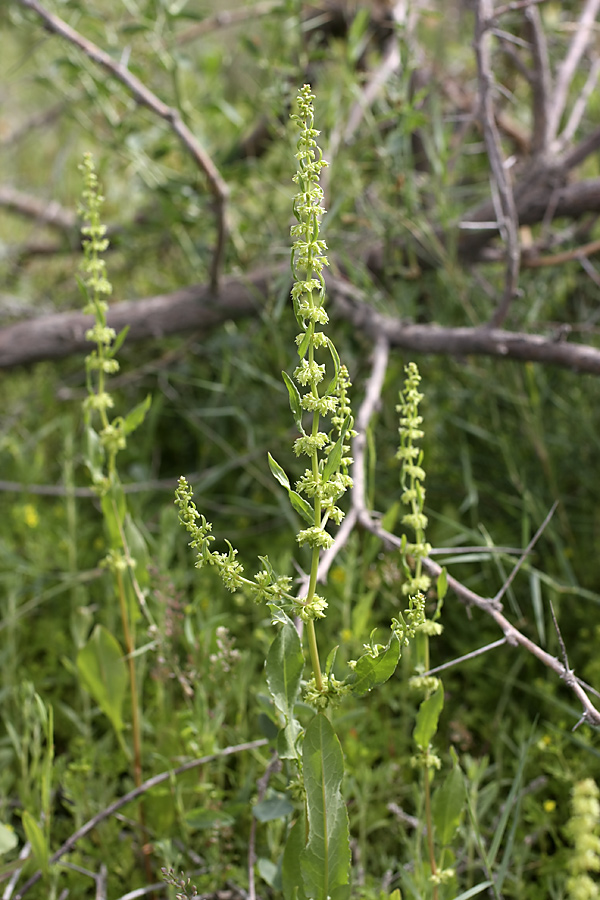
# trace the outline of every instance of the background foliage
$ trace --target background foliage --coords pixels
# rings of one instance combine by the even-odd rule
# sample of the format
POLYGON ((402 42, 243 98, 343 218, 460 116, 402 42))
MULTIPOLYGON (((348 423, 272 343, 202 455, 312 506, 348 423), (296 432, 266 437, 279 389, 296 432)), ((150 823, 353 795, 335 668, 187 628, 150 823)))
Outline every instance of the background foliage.
MULTIPOLYGON (((373 309, 401 320, 470 327, 489 322, 504 285, 503 256, 483 262, 461 256, 453 223, 489 196, 490 164, 477 123, 462 131, 478 86, 473 49, 474 11, 467 3, 412 3, 398 37, 402 63, 387 79, 350 137, 342 137, 358 98, 386 53, 391 26, 386 4, 312 7, 285 0, 226 26, 219 4, 149 0, 53 1, 47 7, 123 64, 178 113, 214 160, 230 190, 224 272, 242 279, 257 267, 288 261, 294 139, 287 115, 298 86, 309 79, 317 91, 316 116, 329 163, 324 231, 336 272, 360 289, 373 309), (384 247, 383 266, 370 268, 364 250, 384 247)), ((226 592, 209 570, 197 578, 171 497, 176 477, 186 472, 199 507, 236 545, 249 571, 266 548, 277 570, 293 575, 294 518, 268 469, 267 450, 289 471, 295 471, 287 392, 279 374, 295 362, 288 274, 278 274, 266 296, 256 296, 256 314, 196 333, 122 346, 120 374, 112 380, 119 414, 152 394, 152 410, 119 459, 129 507, 147 548, 145 590, 159 633, 137 660, 143 699, 144 777, 268 732, 263 663, 272 636, 265 610, 226 592)), ((76 828, 133 787, 129 762, 109 721, 84 688, 76 658, 97 623, 118 634, 119 614, 108 574, 99 566, 107 539, 83 461, 84 360, 74 356, 4 373, 0 422, 0 666, 0 821, 12 827, 19 843, 3 856, 7 880, 27 838, 25 809, 55 850, 76 828)), ((116 302, 153 296, 209 280, 216 233, 215 205, 205 179, 168 127, 82 52, 44 30, 26 4, 12 0, 0 8, 1 277, 2 326, 82 306, 74 275, 81 255, 74 212, 82 189, 77 166, 85 150, 93 150, 106 199, 102 217, 112 230, 108 264, 116 302), (5 193, 8 187, 22 191, 20 206, 5 193), (41 204, 26 212, 24 195, 41 204)), ((600 687, 600 580, 595 557, 600 528, 598 378, 568 368, 472 355, 418 355, 424 399, 428 539, 455 578, 484 597, 496 595, 516 559, 485 547, 524 548, 556 499, 558 510, 504 598, 506 614, 532 641, 561 656, 548 605, 552 602, 572 666, 585 681, 600 687)), ((597 730, 579 722, 580 707, 558 678, 519 648, 504 645, 445 672, 446 703, 436 742, 448 766, 453 748, 466 775, 469 799, 457 855, 460 888, 503 874, 502 897, 564 897, 568 797, 575 781, 600 775, 597 730)), ((30 897, 67 896, 121 896, 146 884, 140 849, 152 845, 152 867, 184 868, 201 892, 248 889, 247 851, 257 784, 270 759, 269 747, 259 747, 166 781, 147 795, 145 835, 127 806, 77 843, 66 867, 54 867, 30 897)), ((410 897, 423 809, 410 759, 417 699, 406 690, 412 667, 410 653, 384 695, 341 714, 357 893, 378 897, 399 886, 410 897)), ((329 629, 360 649, 367 623, 386 625, 397 606, 403 578, 399 563, 370 533, 355 531, 328 576, 329 629)), ((564 329, 597 348, 597 272, 574 256, 559 266, 523 268, 506 328, 560 338, 564 329)), ((410 352, 394 349, 379 409, 368 432, 368 494, 391 526, 398 517, 397 398, 410 352)), ((533 116, 528 88, 512 48, 529 37, 520 9, 501 21, 515 41, 494 50, 494 72, 506 91, 497 102, 516 134, 529 133, 533 116)), ((444 634, 431 645, 437 666, 502 637, 492 620, 448 595, 443 613, 444 634)), ((568 250, 598 237, 594 210, 582 218, 520 227, 522 246, 568 250)), ((370 337, 332 312, 336 344, 351 374, 357 403, 370 370, 370 337)), ((269 896, 282 841, 283 820, 259 812, 256 842, 259 894, 269 896)), ((539 5, 552 66, 563 60, 581 4, 546 2, 539 5)), ((597 61, 595 36, 572 85, 574 103, 597 61)), ((598 97, 591 92, 578 135, 589 136, 598 117, 598 97)), ((588 156, 577 177, 597 178, 597 156, 588 156)), ((520 161, 518 140, 505 128, 502 145, 520 161)), ((266 798, 282 800, 283 782, 273 775, 266 798)), ((39 866, 40 855, 25 862, 25 877, 39 866)))

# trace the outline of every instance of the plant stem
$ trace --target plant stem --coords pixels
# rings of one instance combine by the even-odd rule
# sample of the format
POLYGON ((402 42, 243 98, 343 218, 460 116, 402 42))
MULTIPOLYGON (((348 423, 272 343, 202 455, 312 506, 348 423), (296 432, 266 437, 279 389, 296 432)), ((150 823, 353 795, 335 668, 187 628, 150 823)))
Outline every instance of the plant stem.
MULTIPOLYGON (((427 840, 431 872, 433 876, 437 875, 437 868, 435 859, 435 855, 433 835, 433 826, 431 810, 431 795, 430 788, 429 769, 425 765, 424 770, 425 806, 427 832, 427 840)), ((433 890, 433 900, 438 900, 438 886, 434 883, 433 890)))

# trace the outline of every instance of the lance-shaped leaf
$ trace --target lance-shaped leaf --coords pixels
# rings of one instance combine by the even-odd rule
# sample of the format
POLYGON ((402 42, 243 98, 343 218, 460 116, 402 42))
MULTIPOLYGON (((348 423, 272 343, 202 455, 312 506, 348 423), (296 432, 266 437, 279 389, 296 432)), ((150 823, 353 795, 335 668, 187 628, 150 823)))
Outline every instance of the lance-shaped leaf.
POLYGON ((340 744, 326 715, 319 712, 307 727, 303 744, 303 769, 309 830, 307 844, 301 856, 301 868, 305 895, 313 900, 344 900, 349 896, 350 854, 348 816, 341 792, 343 772, 343 758, 340 744))
POLYGON ((128 674, 122 651, 117 641, 105 627, 97 625, 85 647, 79 651, 77 658, 77 668, 85 687, 111 722, 117 732, 123 730, 122 707, 128 685, 128 674))
POLYGON ((288 835, 282 859, 282 889, 285 900, 305 900, 300 861, 302 853, 305 847, 306 837, 305 817, 303 812, 293 825, 288 835))
POLYGON ((413 735, 415 742, 422 750, 426 750, 430 743, 433 736, 437 730, 439 716, 443 707, 444 695, 442 682, 440 681, 436 690, 421 703, 417 716, 416 723, 413 735))
POLYGON ((291 505, 302 517, 309 525, 314 525, 314 513, 312 507, 295 491, 291 489, 289 479, 282 467, 276 461, 268 452, 269 466, 273 475, 280 484, 287 490, 291 505))
POLYGON ((370 653, 365 654, 357 660, 353 673, 354 679, 351 684, 352 692, 357 696, 363 696, 373 688, 384 683, 392 676, 396 669, 400 656, 400 643, 394 634, 388 647, 375 657, 370 653))
POLYGON ((293 415, 296 426, 302 432, 304 431, 302 425, 302 409, 300 395, 295 385, 292 380, 284 370, 282 376, 288 391, 290 407, 293 415))
POLYGON ((267 656, 266 665, 266 673, 268 688, 276 706, 285 717, 286 723, 278 737, 277 750, 280 758, 297 758, 296 742, 301 728, 294 716, 294 707, 298 697, 304 661, 300 639, 292 621, 287 619, 272 643, 267 656))
POLYGON ((142 424, 149 409, 152 401, 151 395, 147 395, 145 399, 138 404, 128 413, 123 422, 123 430, 126 435, 130 434, 142 424))
POLYGON ((350 424, 350 416, 347 416, 342 426, 340 436, 329 454, 324 468, 322 478, 325 483, 330 479, 331 475, 338 471, 341 463, 344 440, 350 424))
POLYGON ((435 836, 441 847, 449 845, 455 834, 460 822, 461 815, 465 805, 465 786, 464 779, 460 770, 455 752, 451 750, 453 757, 453 767, 433 796, 432 805, 432 814, 435 827, 435 836))

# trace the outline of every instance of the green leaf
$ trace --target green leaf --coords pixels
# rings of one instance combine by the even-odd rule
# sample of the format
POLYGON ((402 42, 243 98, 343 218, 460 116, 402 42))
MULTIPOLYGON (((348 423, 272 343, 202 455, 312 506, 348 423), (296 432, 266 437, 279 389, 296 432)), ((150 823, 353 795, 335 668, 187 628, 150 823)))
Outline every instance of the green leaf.
POLYGON ((354 679, 351 684, 352 693, 357 696, 363 696, 375 687, 386 682, 392 676, 396 669, 400 656, 400 643, 394 635, 390 644, 379 656, 374 658, 371 654, 367 653, 359 658, 353 671, 354 679))
POLYGON ((0 822, 0 856, 10 851, 16 847, 18 843, 18 838, 16 833, 12 827, 4 824, 0 822))
POLYGON ((432 812, 435 829, 435 836, 441 847, 450 844, 458 828, 465 803, 465 784, 454 752, 454 763, 452 768, 441 785, 434 794, 432 801, 432 812))
POLYGON ((294 812, 294 807, 287 797, 283 796, 275 796, 255 804, 252 810, 253 817, 262 823, 283 818, 290 815, 294 812))
POLYGON ((430 743, 433 736, 436 732, 440 713, 443 707, 444 697, 443 686, 440 680, 436 690, 421 703, 417 716, 416 723, 413 736, 416 743, 422 750, 426 750, 430 743))
POLYGON ((260 876, 271 888, 281 891, 280 874, 278 867, 270 860, 264 857, 259 857, 256 864, 260 876))
POLYGON ((313 900, 343 900, 349 895, 350 853, 348 815, 341 791, 343 772, 343 758, 340 744, 326 715, 319 712, 311 721, 306 730, 303 745, 303 769, 308 819, 308 840, 300 861, 305 895, 313 900))
POLYGON ((124 342, 127 335, 130 329, 130 325, 126 325, 119 333, 116 337, 112 345, 107 349, 106 354, 109 358, 114 358, 119 351, 124 342))
POLYGON ((77 668, 84 686, 92 696, 100 708, 109 719, 117 732, 123 730, 122 709, 123 703, 128 686, 128 675, 127 668, 120 645, 110 632, 103 625, 97 625, 86 645, 77 655, 77 668))
POLYGON ((437 580, 437 592, 438 600, 443 600, 445 597, 448 589, 447 572, 445 568, 442 568, 437 580))
POLYGON ((282 376, 288 390, 290 407, 293 414, 295 423, 299 430, 303 433, 302 420, 302 411, 300 395, 294 383, 284 370, 282 376))
POLYGON ((333 360, 335 373, 328 386, 323 396, 328 396, 336 389, 340 368, 340 359, 336 348, 332 340, 327 337, 326 340, 333 360))
MULTIPOLYGON (((315 324, 311 323, 305 333, 299 345, 298 350, 298 355, 301 359, 305 356, 313 336, 314 332, 314 325, 315 324)), ((301 322, 298 324, 302 324, 301 322)))
POLYGON ((90 474, 93 483, 98 484, 104 477, 104 467, 105 453, 98 434, 93 428, 88 426, 86 429, 86 441, 85 462, 90 474))
POLYGON ((188 827, 195 830, 204 830, 217 828, 232 827, 235 823, 235 818, 230 814, 222 810, 209 810, 204 807, 201 807, 190 810, 185 816, 185 820, 188 827))
POLYGON ((305 900, 301 869, 301 856, 305 848, 305 816, 303 812, 291 828, 287 838, 282 861, 282 890, 285 900, 305 900))
POLYGON ((301 729, 294 717, 294 707, 299 694, 304 661, 300 639, 292 622, 288 620, 279 631, 268 652, 266 663, 266 673, 268 688, 276 706, 284 716, 286 721, 278 736, 277 752, 281 759, 295 759, 298 755, 296 745, 301 729))
POLYGON ((296 492, 292 490, 288 490, 288 495, 292 506, 310 526, 314 525, 314 512, 309 503, 305 500, 296 492))
POLYGON ((149 409, 152 401, 151 395, 147 395, 145 399, 135 406, 124 419, 123 424, 123 430, 126 436, 134 431, 142 424, 149 409))
POLYGON ((48 875, 49 867, 49 849, 42 829, 30 813, 24 809, 22 816, 23 825, 26 837, 31 846, 37 865, 42 871, 45 877, 48 875))
POLYGON ((150 557, 145 539, 129 513, 125 516, 124 531, 128 549, 135 563, 135 575, 138 585, 142 588, 148 587, 150 583, 149 569, 150 563, 150 557))
POLYGON ((327 482, 335 472, 337 472, 340 466, 342 457, 343 447, 345 436, 350 424, 350 416, 348 416, 343 423, 340 436, 329 454, 322 475, 323 481, 327 482))
POLYGON ((121 523, 123 523, 127 512, 127 508, 125 496, 122 486, 117 480, 111 486, 109 491, 101 496, 101 507, 104 519, 104 523, 108 536, 108 543, 111 548, 122 548, 122 538, 121 523))
POLYGON ((290 491, 290 483, 288 477, 282 468, 273 458, 269 452, 268 455, 268 459, 270 470, 275 478, 286 490, 290 491))

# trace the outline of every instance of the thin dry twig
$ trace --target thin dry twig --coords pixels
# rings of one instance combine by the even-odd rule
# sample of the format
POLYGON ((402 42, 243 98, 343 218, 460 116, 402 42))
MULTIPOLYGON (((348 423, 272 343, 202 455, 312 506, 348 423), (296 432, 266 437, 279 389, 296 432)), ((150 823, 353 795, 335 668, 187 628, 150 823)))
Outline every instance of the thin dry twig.
POLYGON ((547 1, 545 0, 513 0, 513 2, 508 3, 493 10, 490 22, 492 22, 507 13, 529 8, 540 4, 547 1))
POLYGON ((457 658, 428 670, 424 675, 433 675, 451 668, 464 662, 482 655, 507 643, 507 638, 504 637, 457 658))
POLYGON ((494 328, 500 326, 506 318, 511 302, 517 294, 520 262, 519 221, 512 186, 502 154, 500 137, 496 121, 492 94, 493 78, 491 64, 490 39, 488 23, 493 11, 492 0, 478 0, 476 7, 474 48, 477 65, 480 112, 480 117, 492 175, 492 185, 496 187, 498 200, 496 214, 499 230, 506 246, 505 284, 502 298, 490 322, 494 328))
MULTIPOLYGON (((259 748, 269 743, 267 739, 257 740, 227 747, 220 751, 188 762, 174 769, 159 774, 147 780, 99 812, 73 833, 50 858, 48 862, 52 865, 73 849, 77 842, 94 829, 101 822, 154 787, 183 773, 216 760, 239 753, 259 748)), ((27 881, 15 895, 14 900, 19 900, 42 878, 42 873, 39 869, 27 881)))
POLYGON ((531 142, 531 150, 537 154, 545 154, 549 141, 549 133, 550 99, 552 87, 552 79, 546 37, 538 8, 532 6, 525 9, 525 17, 530 43, 533 62, 533 69, 530 73, 530 82, 532 89, 533 132, 531 142))
POLYGON ((228 187, 216 166, 195 136, 184 122, 178 110, 167 105, 138 78, 134 75, 122 63, 117 62, 103 50, 87 39, 57 16, 47 10, 36 0, 16 0, 23 6, 31 10, 41 18, 49 31, 58 35, 82 51, 87 57, 113 75, 129 92, 138 104, 147 108, 153 113, 164 120, 205 175, 216 203, 217 227, 217 238, 211 266, 211 286, 214 290, 218 283, 223 260, 227 232, 226 221, 226 203, 229 193, 228 187))
POLYGON ((514 580, 523 563, 529 555, 546 528, 555 512, 559 501, 555 501, 542 523, 521 555, 510 574, 495 596, 493 602, 498 604, 514 580))
POLYGON ((599 239, 569 250, 550 255, 530 257, 532 256, 524 256, 522 264, 524 268, 536 268, 559 265, 571 261, 578 261, 600 252, 600 239, 599 239))
POLYGON ((567 53, 557 72, 555 89, 550 110, 548 130, 550 140, 554 142, 557 149, 563 149, 565 141, 563 135, 559 135, 560 124, 569 100, 569 94, 572 83, 582 58, 590 42, 593 26, 600 8, 600 0, 586 0, 567 53))

